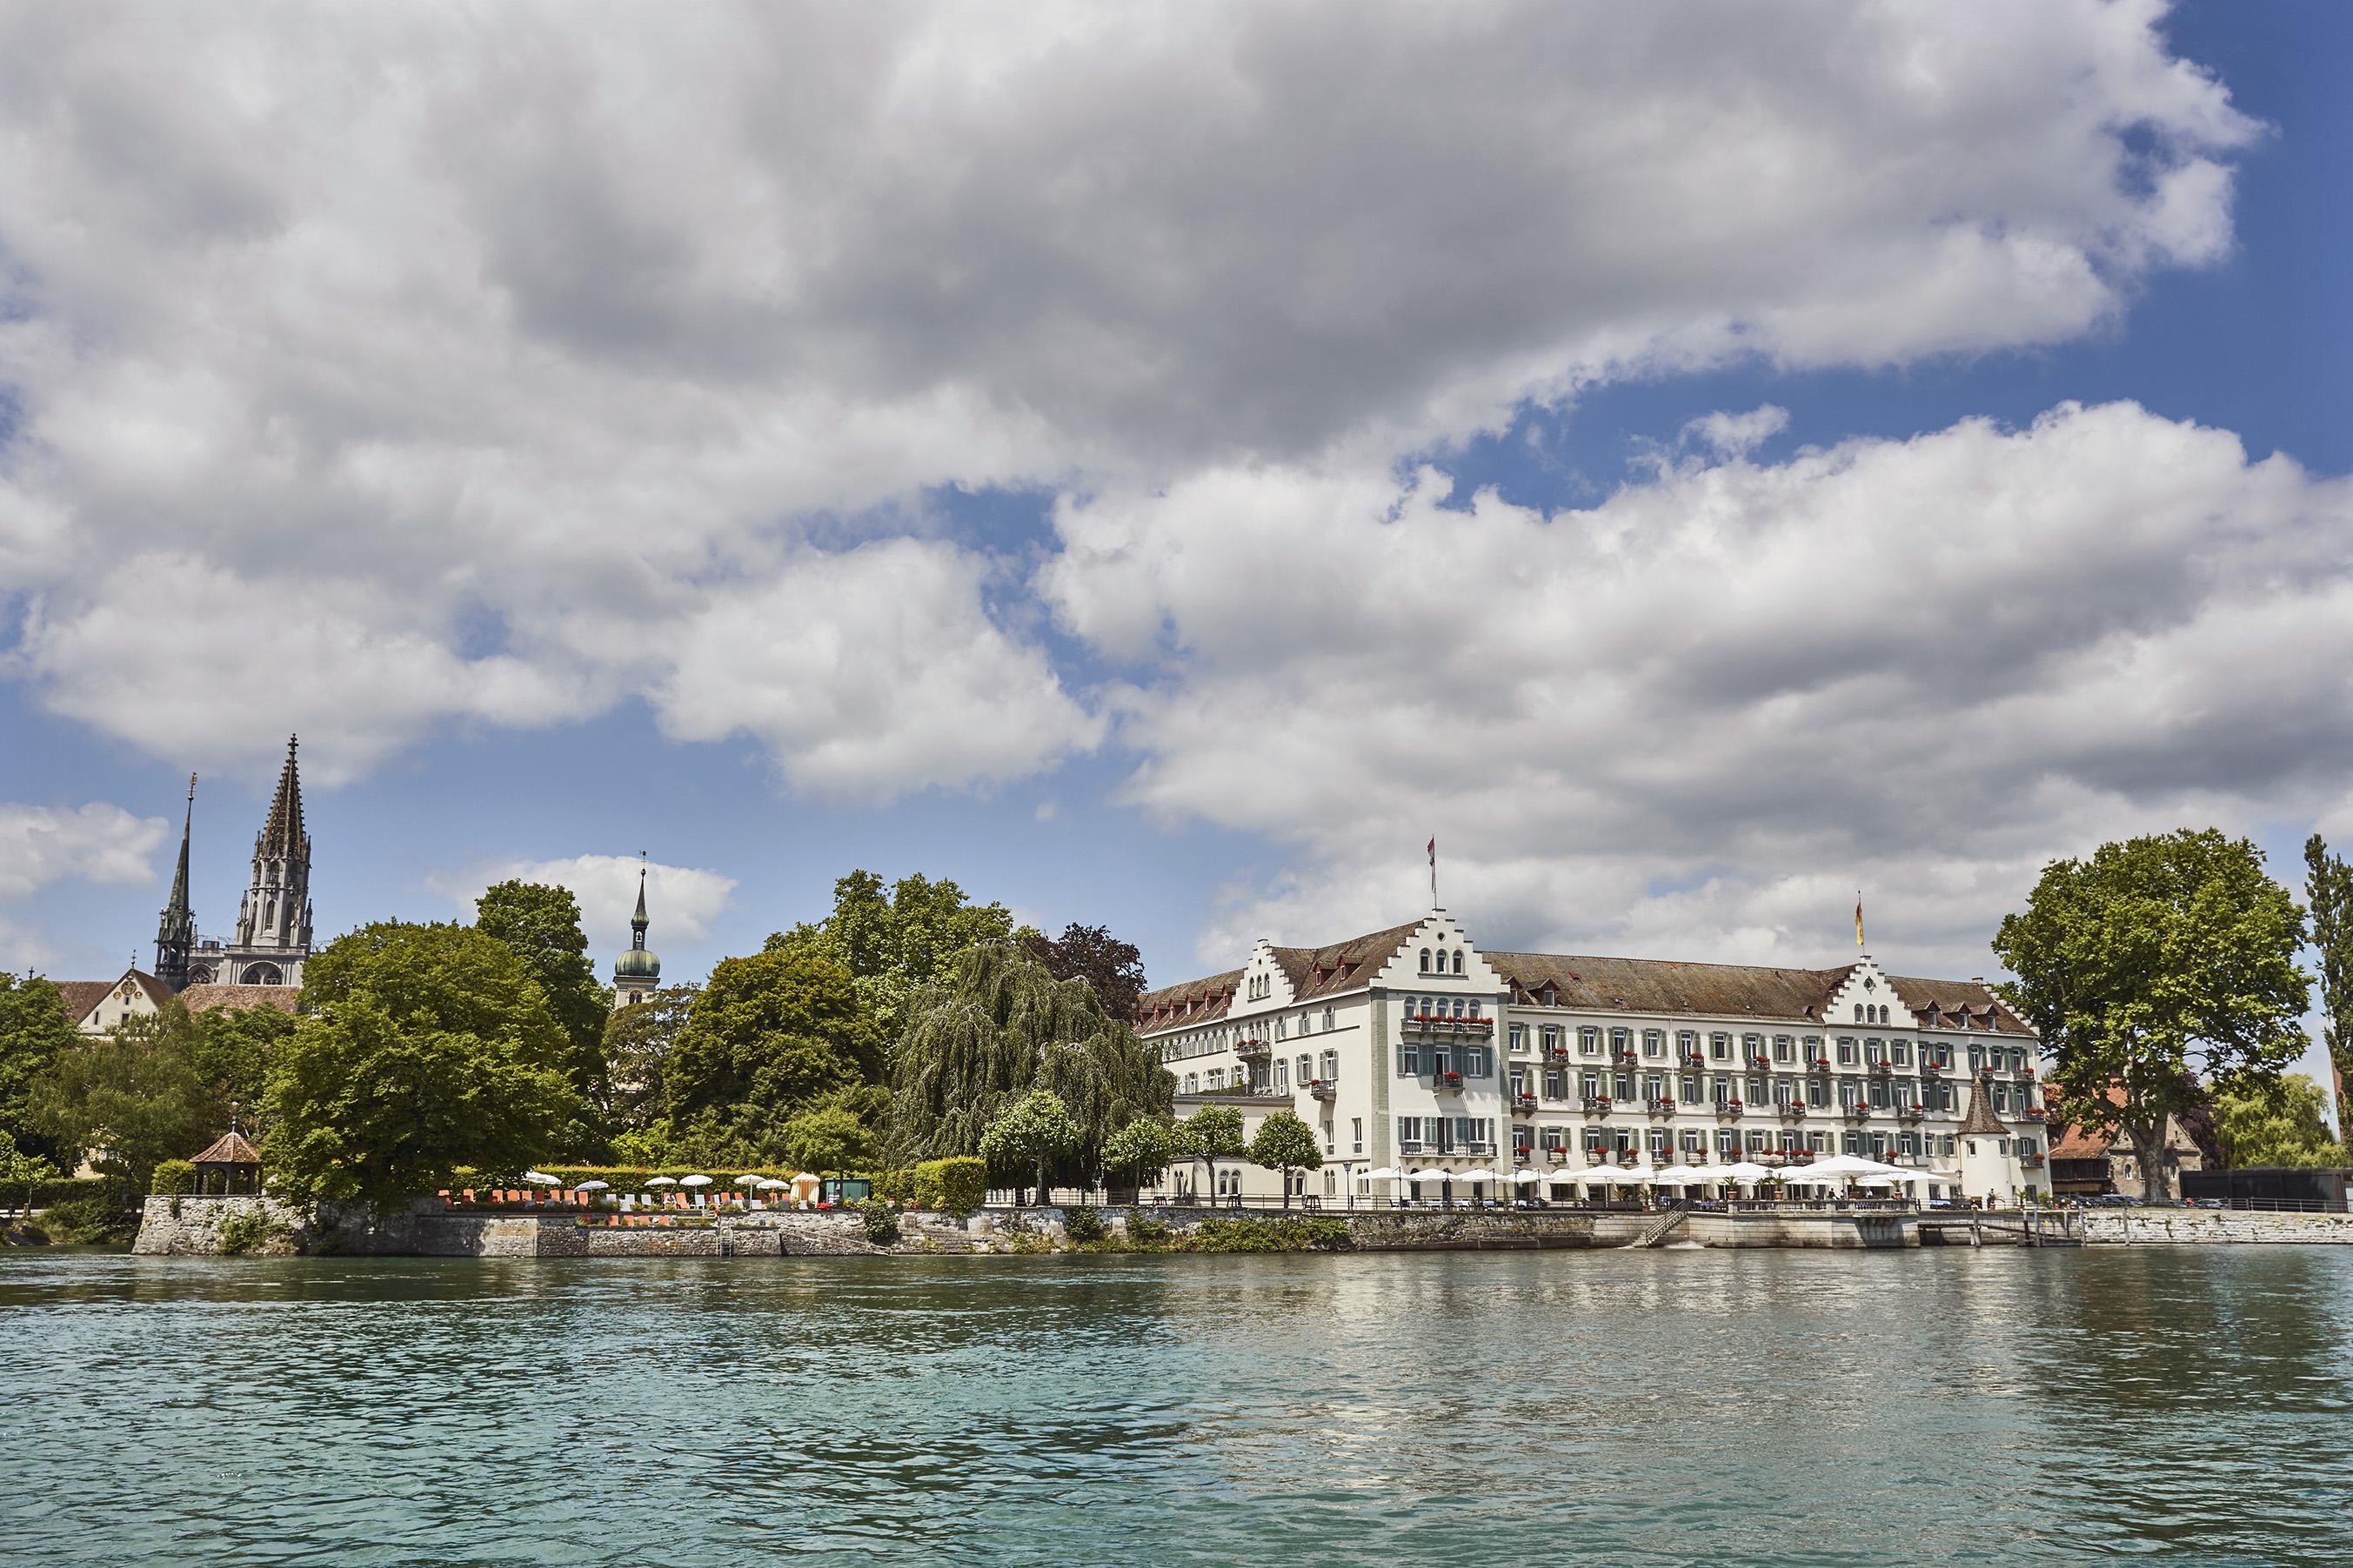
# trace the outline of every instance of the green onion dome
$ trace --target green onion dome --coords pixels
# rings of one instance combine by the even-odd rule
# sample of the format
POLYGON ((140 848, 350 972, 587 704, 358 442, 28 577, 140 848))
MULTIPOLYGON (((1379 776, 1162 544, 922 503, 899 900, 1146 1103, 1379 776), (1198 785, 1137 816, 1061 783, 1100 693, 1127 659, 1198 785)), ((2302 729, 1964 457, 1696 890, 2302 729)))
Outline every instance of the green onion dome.
POLYGON ((660 962, 655 952, 640 948, 624 951, 617 959, 614 972, 617 978, 640 978, 658 981, 660 974, 660 962))

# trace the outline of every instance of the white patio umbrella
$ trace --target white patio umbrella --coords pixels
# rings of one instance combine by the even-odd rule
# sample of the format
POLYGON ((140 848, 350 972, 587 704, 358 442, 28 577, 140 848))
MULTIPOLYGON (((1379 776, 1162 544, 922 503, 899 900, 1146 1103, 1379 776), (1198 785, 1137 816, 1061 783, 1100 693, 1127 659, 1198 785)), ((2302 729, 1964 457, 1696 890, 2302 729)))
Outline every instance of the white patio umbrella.
POLYGON ((1724 1166, 1708 1179, 1746 1184, 1769 1179, 1774 1173, 1767 1168, 1752 1162, 1741 1161, 1724 1166))
POLYGON ((1493 1170, 1483 1167, 1475 1167, 1471 1170, 1457 1173, 1456 1180, 1476 1183, 1496 1182, 1505 1179, 1493 1170))
POLYGON ((791 1184, 787 1182, 775 1177, 760 1180, 756 1190, 766 1192, 787 1190, 791 1184))
POLYGON ((1548 1178, 1545 1173, 1535 1170, 1524 1168, 1515 1172, 1513 1178, 1515 1184, 1525 1184, 1545 1181, 1548 1178))
POLYGON ((1364 1173, 1364 1179, 1370 1181, 1386 1181, 1401 1179, 1403 1173, 1394 1167, 1383 1166, 1364 1173))
POLYGON ((525 1182, 544 1186, 561 1185, 561 1179, 554 1175, 535 1171, 527 1171, 522 1177, 525 1182))
POLYGON ((1445 1182, 1456 1179, 1454 1173, 1431 1167, 1409 1173, 1405 1179, 1415 1182, 1445 1182))
POLYGON ((1810 1184, 1833 1184, 1892 1169, 1855 1156, 1841 1154, 1819 1160, 1788 1175, 1788 1179, 1810 1184))
POLYGON ((1681 1185, 1706 1180, 1705 1173, 1686 1165, 1677 1164, 1660 1169, 1655 1174, 1658 1184, 1669 1185, 1681 1185))
POLYGON ((582 1192, 594 1192, 610 1190, 610 1184, 600 1179, 591 1179, 575 1184, 575 1190, 582 1192))
POLYGON ((688 1187, 702 1187, 712 1184, 714 1179, 707 1174, 693 1173, 679 1180, 678 1184, 688 1187))
POLYGON ((678 1179, 665 1175, 659 1175, 649 1179, 644 1184, 649 1187, 678 1185, 678 1179))

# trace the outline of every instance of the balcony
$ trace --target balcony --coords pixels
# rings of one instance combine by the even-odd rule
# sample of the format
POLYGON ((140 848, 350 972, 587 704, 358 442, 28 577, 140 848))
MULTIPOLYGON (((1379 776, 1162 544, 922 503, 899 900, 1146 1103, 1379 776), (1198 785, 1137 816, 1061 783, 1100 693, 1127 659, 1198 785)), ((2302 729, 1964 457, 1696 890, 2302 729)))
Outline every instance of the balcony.
POLYGON ((1767 1054, 1753 1054, 1748 1059, 1750 1067, 1768 1069, 1772 1064, 1771 1059, 1767 1054))
POLYGON ((1801 1100, 1792 1100, 1780 1104, 1778 1108, 1781 1115, 1786 1119, 1803 1119, 1809 1112, 1809 1107, 1801 1100))
POLYGON ((1606 1114, 1612 1109, 1612 1102, 1608 1097, 1586 1097, 1582 1101, 1582 1110, 1589 1114, 1606 1114))
POLYGON ((2031 1065, 2018 1069, 2018 1077, 2022 1079, 2031 1080, 2035 1079, 2037 1075, 2036 1068, 2031 1065))
POLYGON ((1514 1114, 1521 1116, 1532 1115, 1537 1108, 1537 1098, 1535 1094, 1521 1092, 1511 1095, 1511 1107, 1514 1114))
POLYGON ((1309 1081, 1306 1091, 1316 1100, 1327 1102, 1335 1100, 1336 1097, 1336 1082, 1319 1079, 1309 1081))
POLYGON ((1646 1111, 1652 1116, 1672 1115, 1676 1109, 1676 1101, 1671 1098, 1662 1098, 1646 1101, 1646 1111))
POLYGON ((1449 1038, 1487 1037, 1493 1035, 1494 1021, 1490 1017, 1459 1017, 1424 1014, 1405 1015, 1400 1021, 1400 1031, 1409 1037, 1424 1038, 1437 1037, 1449 1038))
POLYGON ((1886 1060, 1875 1060, 1869 1064, 1870 1072, 1874 1076, 1890 1076, 1893 1071, 1893 1064, 1886 1060))
POLYGON ((1694 1051, 1682 1054, 1681 1061, 1684 1067, 1697 1068, 1705 1066, 1704 1057, 1700 1053, 1694 1051))
POLYGON ((2041 1169, 2045 1163, 2045 1155, 2039 1153, 2023 1155, 2021 1159, 2021 1166, 2028 1169, 2041 1169))
POLYGON ((1463 1075, 1459 1071, 1448 1071, 1433 1074, 1432 1090, 1438 1093, 1461 1093, 1464 1086, 1463 1075))
POLYGON ((1557 1061, 1566 1061, 1571 1054, 1566 1043, 1556 1042, 1544 1048, 1544 1054, 1551 1059, 1557 1061))
POLYGON ((1714 1109, 1718 1118, 1736 1119, 1742 1116, 1745 1110, 1744 1103, 1736 1100, 1717 1102, 1714 1109))
POLYGON ((1565 1165, 1567 1161, 1567 1151, 1564 1148, 1553 1148, 1546 1150, 1546 1159, 1547 1163, 1556 1166, 1565 1165))
POLYGON ((1871 1109, 1867 1104, 1856 1103, 1841 1107, 1841 1114, 1845 1120, 1859 1121, 1867 1120, 1871 1112, 1871 1109))
POLYGON ((1949 1065, 1942 1062, 1924 1058, 1920 1069, 1924 1074, 1934 1075, 1941 1075, 1949 1069, 1949 1065))
POLYGON ((1263 1062, 1271 1059, 1271 1051, 1270 1043, 1262 1039, 1247 1039, 1236 1042, 1234 1048, 1238 1057, 1244 1060, 1263 1062))
POLYGON ((1898 1108, 1897 1114, 1905 1121, 1918 1121, 1924 1119, 1926 1113, 1926 1108, 1924 1104, 1915 1103, 1908 1106, 1898 1108))

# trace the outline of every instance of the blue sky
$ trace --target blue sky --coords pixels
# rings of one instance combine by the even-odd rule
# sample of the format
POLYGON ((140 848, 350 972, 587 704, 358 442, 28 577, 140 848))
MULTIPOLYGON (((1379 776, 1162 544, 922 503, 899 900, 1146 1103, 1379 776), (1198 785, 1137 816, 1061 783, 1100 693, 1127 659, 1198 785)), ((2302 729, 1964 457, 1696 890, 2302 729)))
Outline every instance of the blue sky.
POLYGON ((75 25, 16 16, 0 232, 10 296, 0 330, 0 814, 19 868, 0 879, 0 960, 97 975, 152 942, 186 773, 203 771, 194 859, 199 924, 227 926, 286 731, 303 731, 320 923, 451 915, 483 878, 521 868, 576 879, 608 944, 640 848, 670 876, 653 938, 680 978, 822 909, 848 868, 946 875, 1041 923, 1101 922, 1141 943, 1155 980, 1224 965, 1250 936, 1325 941, 1415 910, 1425 837, 1440 837, 1448 901, 1487 942, 1757 962, 1836 963, 1858 885, 1883 962, 1920 972, 1987 973, 1986 938, 2043 860, 2129 831, 2208 820, 2256 836, 2291 881, 2307 832, 2353 841, 2348 704, 2348 222, 2342 194, 2353 25, 2337 5, 2001 6, 1894 17, 1789 6, 1714 29, 1542 5, 1453 24, 1400 10, 1336 43, 1312 16, 1200 6, 1122 36, 1079 9, 969 37, 955 19, 712 11, 702 32, 588 39, 527 8, 501 19, 542 54, 373 18, 332 37, 261 18, 200 38, 165 9, 75 25), (418 89, 396 100, 350 62, 400 58, 418 89), (637 72, 707 84, 688 101, 637 72))

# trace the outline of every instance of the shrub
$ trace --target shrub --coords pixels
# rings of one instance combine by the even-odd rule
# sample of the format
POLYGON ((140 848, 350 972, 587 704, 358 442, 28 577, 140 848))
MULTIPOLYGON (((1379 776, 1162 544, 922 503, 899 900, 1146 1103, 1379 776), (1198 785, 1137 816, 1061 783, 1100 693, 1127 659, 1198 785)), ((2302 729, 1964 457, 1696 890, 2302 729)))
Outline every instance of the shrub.
POLYGON ((873 1191, 876 1197, 896 1204, 902 1204, 917 1199, 915 1173, 913 1168, 902 1167, 880 1173, 873 1177, 873 1191))
POLYGON ((1107 1232, 1100 1212, 1092 1206, 1072 1206, 1065 1211, 1064 1226, 1066 1234, 1075 1243, 1091 1244, 1102 1241, 1107 1232))
POLYGON ((884 1247, 894 1245, 900 1238, 901 1231, 897 1212, 886 1199, 872 1197, 864 1201, 859 1205, 866 1238, 872 1246, 884 1247))
POLYGON ((1204 1220, 1194 1237, 1195 1250, 1212 1253, 1292 1252, 1310 1250, 1346 1250, 1354 1244, 1345 1223, 1332 1219, 1284 1219, 1271 1222, 1254 1219, 1212 1219, 1204 1220))
POLYGON ((151 1184, 151 1192, 155 1194, 176 1195, 193 1194, 196 1190, 196 1172, 192 1163, 184 1159, 170 1159, 159 1163, 154 1169, 151 1184))
POLYGON ((975 1156, 959 1156, 923 1162, 914 1168, 914 1190, 920 1203, 937 1212, 962 1214, 978 1208, 985 1202, 987 1187, 987 1162, 975 1156))
POLYGON ((1171 1236, 1171 1227, 1166 1222, 1144 1216, 1132 1216, 1126 1228, 1127 1238, 1131 1246, 1140 1248, 1157 1247, 1166 1245, 1171 1236))
POLYGON ((257 1208, 233 1215, 224 1222, 219 1230, 218 1252, 225 1256, 241 1255, 291 1239, 293 1233, 289 1226, 257 1208))
POLYGON ((52 1242, 64 1245, 126 1245, 135 1237, 139 1219, 135 1212, 123 1210, 108 1193, 101 1192, 51 1203, 38 1215, 37 1226, 52 1242))

